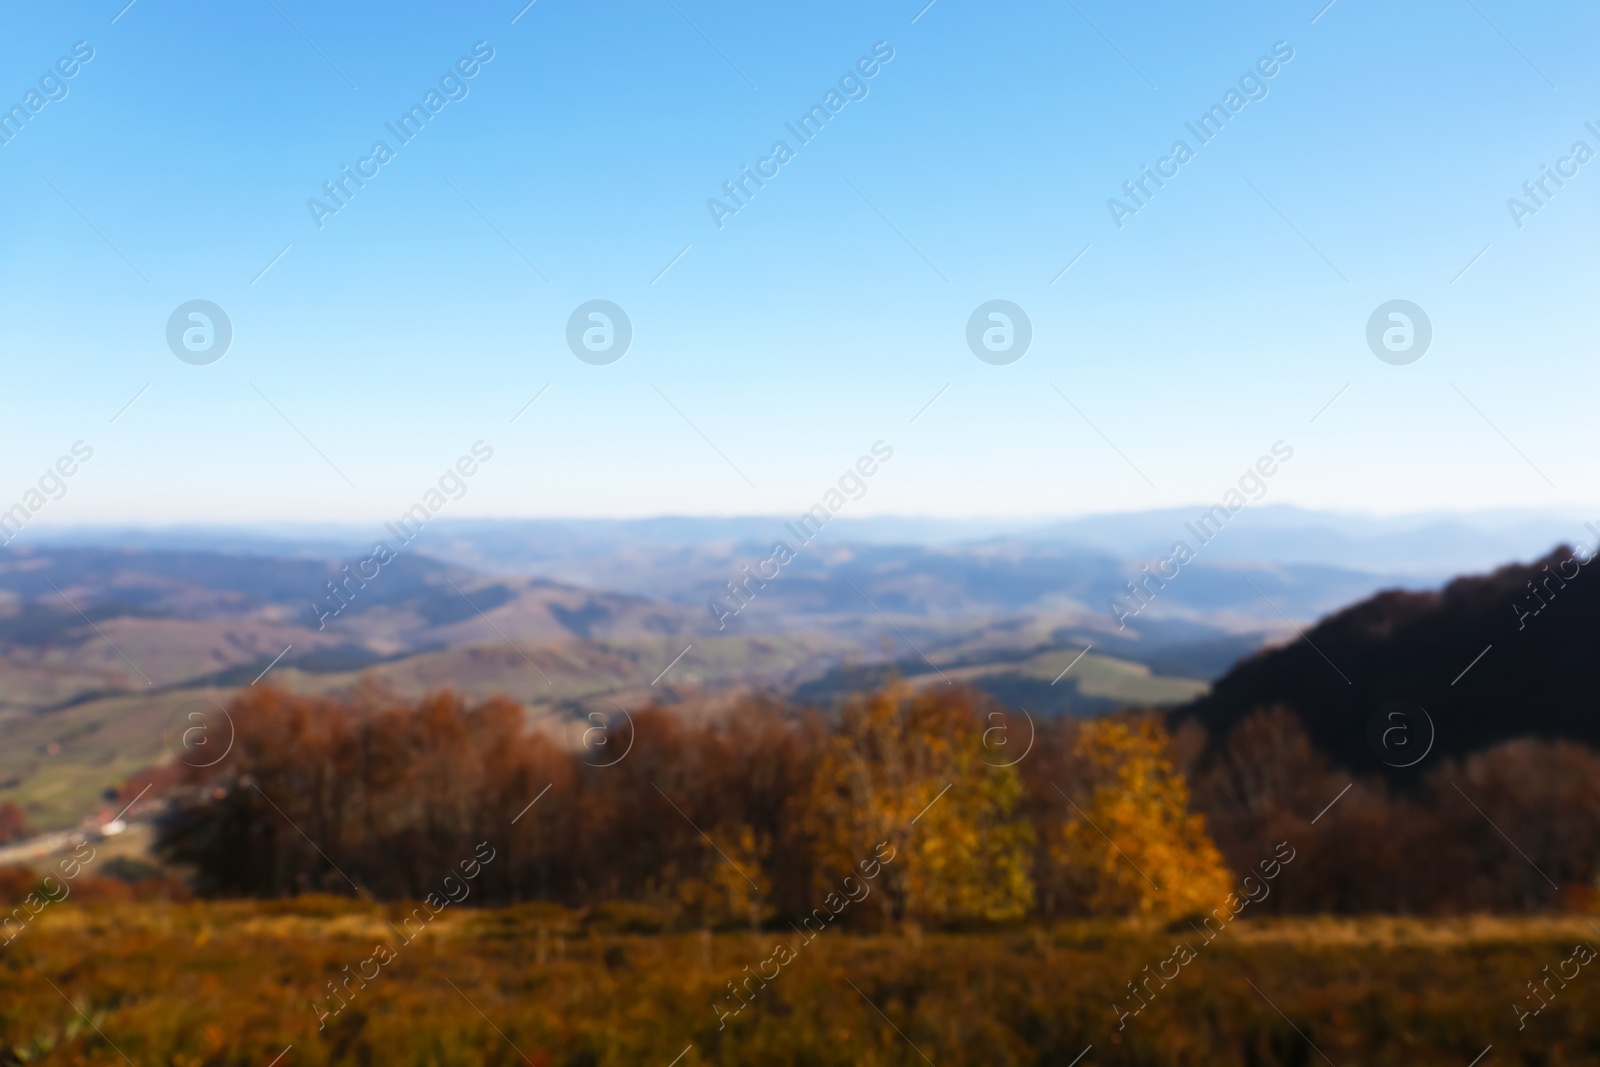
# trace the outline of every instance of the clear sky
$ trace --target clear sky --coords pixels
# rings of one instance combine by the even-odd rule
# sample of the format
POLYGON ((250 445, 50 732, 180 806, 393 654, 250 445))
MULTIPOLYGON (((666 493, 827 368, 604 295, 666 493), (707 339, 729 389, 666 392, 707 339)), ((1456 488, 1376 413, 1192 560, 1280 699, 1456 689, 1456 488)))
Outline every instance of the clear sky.
POLYGON ((425 4, 100 1, 7 6, 0 51, 1 160, 0 509, 11 506, 80 439, 93 451, 33 522, 366 521, 398 516, 480 439, 492 449, 452 516, 798 513, 880 439, 895 450, 851 513, 1014 516, 1141 509, 1216 500, 1279 439, 1294 451, 1269 482, 1271 501, 1369 512, 1593 503, 1594 293, 1600 165, 1572 146, 1600 151, 1593 5, 1434 0, 1398 5, 1352 0, 1229 4, 900 2, 739 4, 710 0, 425 4), (986 363, 968 346, 968 318, 993 299, 1021 307, 1033 336, 1020 361, 986 363), (620 361, 580 360, 566 337, 573 310, 595 299, 624 309, 633 337, 620 361), (1393 299, 1421 307, 1433 332, 1422 359, 1390 364, 1368 346, 1368 318, 1393 299), (186 363, 168 342, 169 318, 193 299, 222 308, 233 335, 220 361, 186 363), (749 167, 771 174, 735 214, 723 187, 749 167), (807 143, 790 128, 816 104, 828 120, 807 143), (369 175, 336 202, 323 189, 347 168, 369 175), (1122 189, 1148 166, 1170 176, 1131 199, 1122 189), (427 122, 406 142, 391 129, 416 103, 427 122), (1226 120, 1208 142, 1191 129, 1215 104, 1226 120))

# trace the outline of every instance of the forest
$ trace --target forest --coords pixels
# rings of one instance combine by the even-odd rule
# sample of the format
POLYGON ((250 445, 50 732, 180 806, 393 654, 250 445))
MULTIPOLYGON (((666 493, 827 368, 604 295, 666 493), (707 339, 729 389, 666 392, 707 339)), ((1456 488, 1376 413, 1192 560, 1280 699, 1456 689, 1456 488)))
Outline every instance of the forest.
POLYGON ((1217 739, 1187 723, 1170 732, 1161 714, 1132 711, 1101 719, 1026 720, 968 688, 895 684, 856 697, 835 717, 754 696, 719 714, 650 707, 591 732, 577 748, 525 727, 519 706, 501 698, 472 706, 446 691, 408 705, 369 688, 342 700, 249 689, 225 711, 235 740, 227 759, 173 782, 157 845, 164 860, 193 871, 192 890, 202 896, 269 898, 317 892, 380 900, 423 900, 482 847, 495 855, 472 882, 469 906, 545 901, 569 907, 623 906, 643 929, 758 928, 810 915, 862 861, 893 854, 847 921, 866 930, 906 922, 947 930, 1036 919, 1103 917, 1164 920, 1203 916, 1247 900, 1253 913, 1446 915, 1588 907, 1600 857, 1600 756, 1577 743, 1517 739, 1436 767, 1408 787, 1328 765, 1287 710, 1260 710, 1217 739), (1262 882, 1263 863, 1290 855, 1281 876, 1262 882))

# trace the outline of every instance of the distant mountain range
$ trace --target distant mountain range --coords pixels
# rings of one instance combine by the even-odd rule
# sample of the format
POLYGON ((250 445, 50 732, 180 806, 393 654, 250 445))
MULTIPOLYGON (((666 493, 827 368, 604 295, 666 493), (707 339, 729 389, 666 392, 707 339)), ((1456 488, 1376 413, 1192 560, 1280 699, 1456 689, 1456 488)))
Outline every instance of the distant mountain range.
MULTIPOLYGON (((1405 574, 1428 580, 1488 569, 1510 559, 1530 559, 1583 535, 1584 522, 1600 522, 1600 513, 1511 510, 1380 516, 1306 510, 1289 505, 1250 505, 1206 551, 1214 559, 1262 564, 1313 564, 1378 574, 1405 574)), ((766 549, 783 530, 784 517, 667 517, 644 519, 437 519, 418 543, 419 550, 488 573, 545 573, 546 568, 683 546, 733 546, 766 549)), ((1204 509, 1200 506, 1057 520, 949 519, 906 517, 836 518, 829 523, 824 543, 928 547, 968 547, 989 541, 1013 540, 1123 559, 1147 560, 1168 551, 1184 525, 1204 509)), ((188 548, 279 556, 292 554, 335 555, 368 548, 382 526, 297 524, 272 526, 100 527, 32 531, 18 544, 188 548)), ((563 576, 575 584, 604 584, 574 572, 563 576)))

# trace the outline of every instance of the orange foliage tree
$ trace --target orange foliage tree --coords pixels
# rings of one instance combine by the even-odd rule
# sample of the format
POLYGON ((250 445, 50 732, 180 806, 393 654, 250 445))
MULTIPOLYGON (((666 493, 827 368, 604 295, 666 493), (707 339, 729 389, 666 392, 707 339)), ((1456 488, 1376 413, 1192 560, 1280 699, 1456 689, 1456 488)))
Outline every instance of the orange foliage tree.
POLYGON ((1211 909, 1228 896, 1231 876, 1206 830, 1204 816, 1191 812, 1188 785, 1172 762, 1170 738, 1157 720, 1149 718, 1133 722, 1109 719, 1081 723, 1071 755, 1078 772, 1075 797, 1065 797, 1075 816, 1066 819, 1052 845, 1052 858, 1076 887, 1090 912, 1162 920, 1211 909))

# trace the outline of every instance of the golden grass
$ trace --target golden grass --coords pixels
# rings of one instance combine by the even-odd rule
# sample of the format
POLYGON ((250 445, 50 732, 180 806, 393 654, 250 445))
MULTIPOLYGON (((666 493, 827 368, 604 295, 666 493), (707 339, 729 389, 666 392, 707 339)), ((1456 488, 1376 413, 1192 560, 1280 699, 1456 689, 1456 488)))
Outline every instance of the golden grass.
POLYGON ((1511 1005, 1525 1000, 1524 983, 1568 955, 1576 940, 1600 941, 1585 917, 1331 918, 1241 920, 1228 928, 1119 1032, 1111 1003, 1131 1004, 1126 985, 1163 959, 1183 935, 1101 921, 1018 927, 975 933, 826 931, 807 945, 791 930, 633 935, 610 932, 590 917, 541 904, 486 910, 447 907, 409 947, 389 927, 408 907, 313 897, 277 902, 107 903, 68 900, 50 907, 0 957, 0 1063, 151 1064, 264 1066, 292 1044, 280 1067, 316 1064, 643 1064, 664 1067, 687 1048, 680 1064, 847 1064, 968 1065, 1067 1063, 1092 1043, 1089 1064, 1322 1064, 1311 1042, 1338 1065, 1464 1065, 1492 1042, 1496 1062, 1591 1063, 1600 1059, 1600 975, 1582 975, 1520 1032, 1511 1005), (398 948, 397 957, 321 1031, 311 1003, 384 940, 398 948), (741 1014, 720 1025, 714 1003, 731 1006, 726 982, 741 979, 781 942, 797 946, 796 956, 741 1014))

